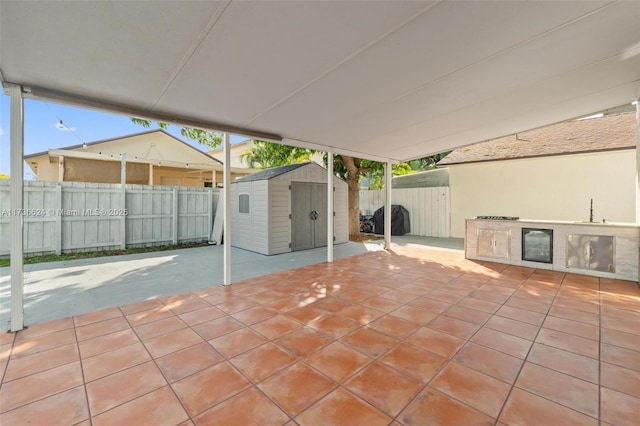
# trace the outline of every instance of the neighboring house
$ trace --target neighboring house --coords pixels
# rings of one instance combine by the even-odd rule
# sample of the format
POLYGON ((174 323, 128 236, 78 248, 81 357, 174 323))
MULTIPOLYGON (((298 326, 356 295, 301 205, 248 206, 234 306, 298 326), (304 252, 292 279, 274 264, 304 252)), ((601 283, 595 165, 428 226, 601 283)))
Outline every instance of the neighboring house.
MULTIPOLYGON (((231 151, 230 155, 231 159, 230 163, 231 167, 246 168, 250 168, 246 161, 242 157, 242 155, 251 150, 255 144, 253 140, 249 139, 231 145, 231 151)), ((224 154, 223 147, 218 147, 207 154, 221 162, 224 160, 224 154)))
MULTIPOLYGON (((230 154, 231 160, 231 167, 242 168, 250 168, 250 166, 245 159, 242 158, 243 154, 248 153, 255 145, 255 141, 248 139, 231 145, 231 150, 230 154)), ((219 147, 208 153, 210 156, 220 161, 224 161, 224 154, 223 147, 219 147)), ((310 160, 322 166, 323 166, 323 157, 322 153, 314 153, 310 160)))
POLYGON ((635 113, 620 113, 597 118, 568 121, 457 149, 439 162, 438 166, 448 166, 451 197, 451 237, 464 237, 465 219, 480 215, 499 216, 515 216, 525 219, 548 220, 588 221, 590 217, 590 200, 593 199, 593 213, 596 221, 635 223, 636 131, 635 113))
MULTIPOLYGON (((145 132, 83 144, 66 147, 28 155, 24 157, 27 164, 40 181, 73 181, 107 183, 121 183, 121 153, 126 154, 126 182, 133 184, 164 185, 201 187, 206 186, 219 186, 223 181, 222 163, 216 159, 162 130, 154 130, 145 132)), ((253 173, 245 169, 236 169, 232 168, 231 175, 232 179, 253 173)))

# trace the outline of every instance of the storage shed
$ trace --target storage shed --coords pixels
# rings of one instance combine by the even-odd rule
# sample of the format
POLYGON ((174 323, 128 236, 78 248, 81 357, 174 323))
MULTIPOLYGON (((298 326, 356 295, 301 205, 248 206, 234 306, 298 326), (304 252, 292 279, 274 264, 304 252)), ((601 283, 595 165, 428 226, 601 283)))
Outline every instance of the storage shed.
MULTIPOLYGON (((327 240, 327 170, 316 163, 308 162, 269 169, 239 179, 231 183, 231 224, 232 246, 264 254, 271 255, 326 246, 327 240)), ((348 241, 348 188, 346 182, 334 176, 333 180, 334 192, 334 243, 344 243, 348 241)))

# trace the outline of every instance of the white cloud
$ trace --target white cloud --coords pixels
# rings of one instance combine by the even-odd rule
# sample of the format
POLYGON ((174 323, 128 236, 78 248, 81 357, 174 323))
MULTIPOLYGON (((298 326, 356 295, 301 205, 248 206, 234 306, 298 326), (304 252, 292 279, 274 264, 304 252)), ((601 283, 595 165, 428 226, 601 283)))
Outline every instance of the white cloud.
POLYGON ((0 126, 0 136, 4 134, 4 132, 2 128, 0 126))
POLYGON ((59 121, 54 124, 55 128, 56 128, 61 131, 70 131, 72 132, 76 130, 76 128, 72 127, 68 127, 60 121, 59 121))

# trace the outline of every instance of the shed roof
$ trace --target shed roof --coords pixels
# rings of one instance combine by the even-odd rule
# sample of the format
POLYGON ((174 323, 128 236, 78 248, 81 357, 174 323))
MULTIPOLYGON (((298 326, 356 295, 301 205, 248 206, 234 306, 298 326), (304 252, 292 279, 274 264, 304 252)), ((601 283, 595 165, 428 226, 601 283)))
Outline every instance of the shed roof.
POLYGON ((392 189, 410 188, 431 187, 436 187, 449 186, 449 172, 448 168, 443 168, 439 169, 435 169, 406 175, 392 177, 392 189))
POLYGON ((233 183, 246 182, 264 180, 269 180, 276 177, 294 170, 307 165, 312 164, 312 162, 303 162, 305 163, 300 163, 288 165, 266 169, 251 175, 243 177, 234 181, 233 183))
POLYGON ((636 124, 635 113, 624 113, 609 115, 599 118, 573 120, 560 123, 456 149, 439 162, 439 166, 466 163, 571 154, 636 148, 636 124))

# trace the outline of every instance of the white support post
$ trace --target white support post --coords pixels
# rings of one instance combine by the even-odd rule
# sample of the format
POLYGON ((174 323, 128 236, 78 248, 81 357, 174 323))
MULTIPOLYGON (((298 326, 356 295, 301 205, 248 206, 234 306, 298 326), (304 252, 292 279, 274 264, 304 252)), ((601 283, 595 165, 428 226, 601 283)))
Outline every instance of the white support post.
POLYGON ((333 152, 329 151, 327 154, 327 217, 327 262, 331 263, 334 259, 334 199, 333 156, 333 152))
POLYGON ((7 88, 7 93, 10 97, 10 208, 12 213, 10 217, 10 255, 11 299, 11 323, 10 330, 14 332, 24 329, 24 270, 23 266, 24 256, 24 217, 21 213, 24 208, 24 168, 23 164, 24 148, 24 104, 21 86, 12 85, 7 88))
POLYGON ((636 224, 640 224, 640 97, 636 102, 636 224))
POLYGON ((386 250, 390 249, 391 245, 391 205, 392 201, 391 197, 392 175, 392 164, 389 160, 385 164, 385 190, 386 198, 384 218, 384 239, 385 241, 384 246, 386 250))
POLYGON ((216 175, 217 173, 215 169, 213 170, 212 171, 212 188, 216 188, 217 186, 217 182, 216 175))
MULTIPOLYGON (((121 208, 124 212, 126 208, 126 153, 121 153, 121 175, 120 179, 121 183, 121 208)), ((121 250, 126 250, 126 215, 122 214, 120 216, 120 228, 121 242, 120 246, 121 250)))
POLYGON ((230 134, 226 132, 224 134, 224 153, 223 176, 224 191, 223 192, 224 202, 223 229, 223 238, 224 278, 224 286, 231 285, 231 200, 231 196, 230 151, 230 134))
POLYGON ((149 172, 148 185, 154 185, 153 175, 154 171, 154 167, 153 164, 149 164, 149 172))

